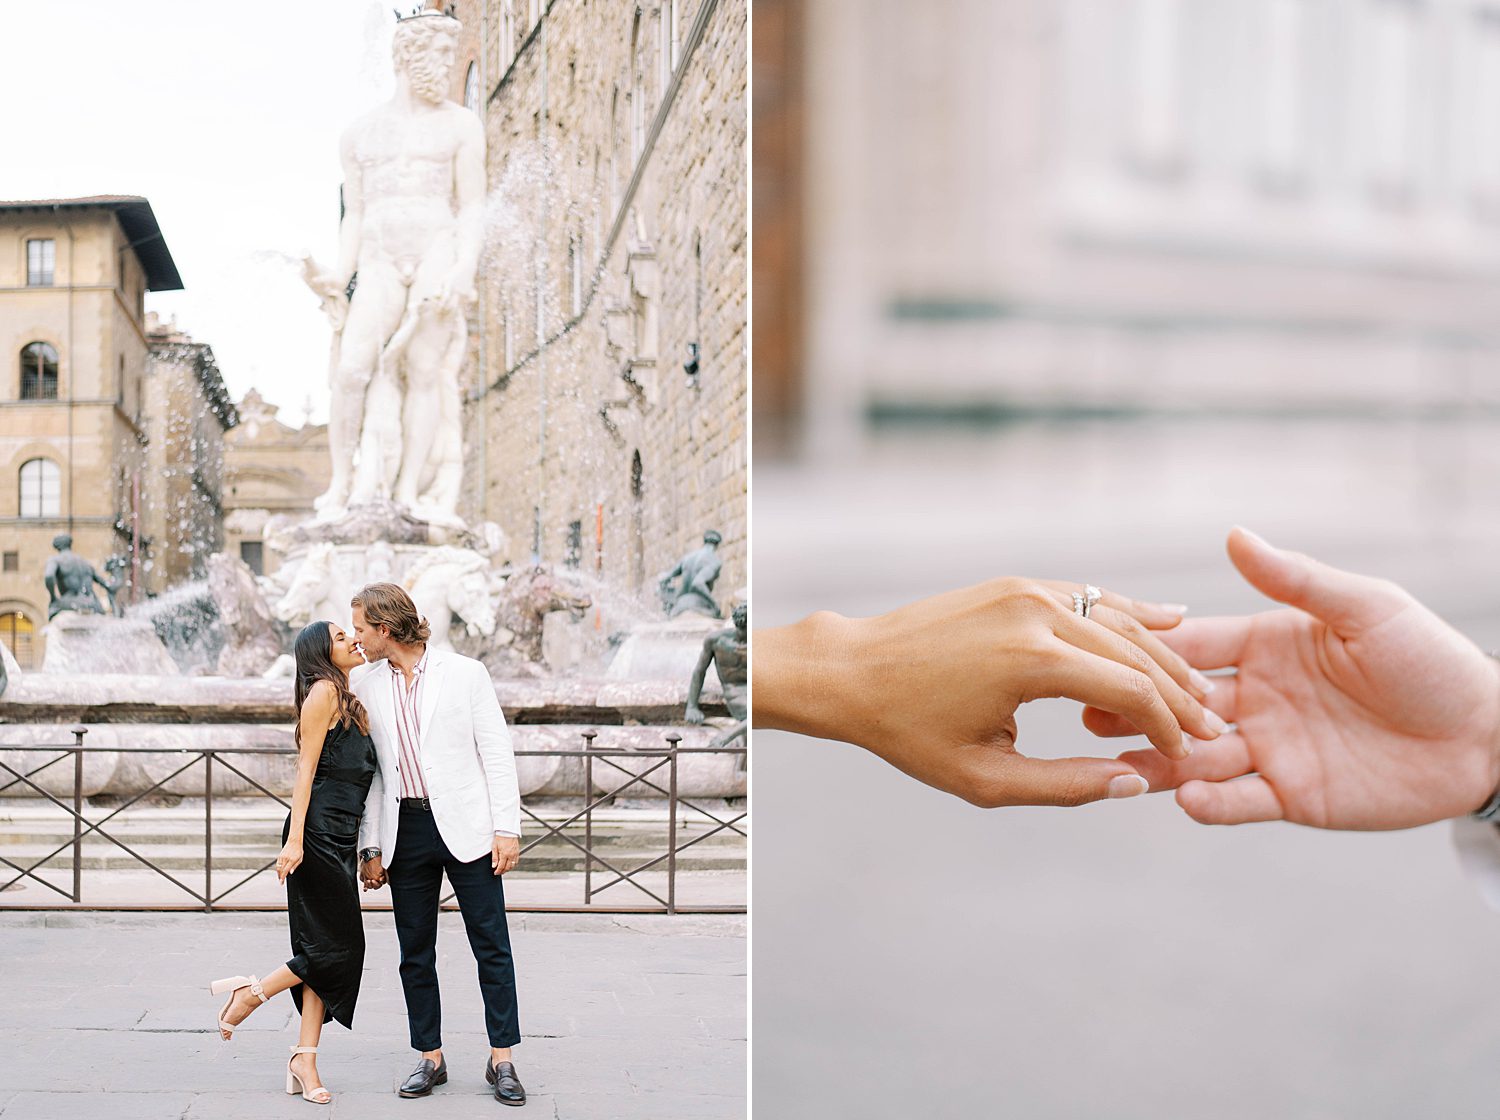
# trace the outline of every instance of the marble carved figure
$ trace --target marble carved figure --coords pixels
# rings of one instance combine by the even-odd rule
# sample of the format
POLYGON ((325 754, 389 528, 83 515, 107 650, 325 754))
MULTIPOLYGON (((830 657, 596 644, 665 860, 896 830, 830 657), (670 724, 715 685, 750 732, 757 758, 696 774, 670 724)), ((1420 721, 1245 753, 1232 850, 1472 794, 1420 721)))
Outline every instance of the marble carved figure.
POLYGON ((484 135, 477 116, 446 98, 460 23, 437 10, 399 21, 393 43, 396 90, 392 99, 355 121, 341 138, 344 211, 337 268, 329 270, 307 260, 304 273, 334 327, 329 435, 332 464, 331 486, 316 503, 321 517, 334 521, 352 506, 382 499, 393 500, 424 520, 454 524, 462 476, 461 401, 458 377, 468 341, 465 310, 475 299, 475 276, 483 241, 484 135))

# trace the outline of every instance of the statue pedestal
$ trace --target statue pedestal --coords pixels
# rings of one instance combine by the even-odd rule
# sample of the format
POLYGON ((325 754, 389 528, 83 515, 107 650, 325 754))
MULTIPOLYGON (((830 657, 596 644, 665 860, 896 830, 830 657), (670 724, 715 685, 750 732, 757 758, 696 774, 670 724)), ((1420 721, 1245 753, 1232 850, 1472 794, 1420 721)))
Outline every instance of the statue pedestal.
POLYGON ((466 548, 478 548, 480 539, 459 521, 450 523, 418 519, 406 509, 388 501, 376 501, 352 507, 333 519, 317 518, 284 528, 274 534, 270 547, 288 554, 300 546, 309 547, 322 543, 371 546, 382 542, 392 545, 453 545, 466 548))
POLYGON ((149 621, 100 615, 64 612, 57 615, 45 629, 46 648, 42 668, 44 673, 73 674, 136 674, 178 676, 180 671, 149 621))
MULTIPOLYGON (((647 624, 633 628, 610 663, 606 676, 609 680, 636 680, 669 679, 686 683, 694 671, 705 638, 729 625, 726 621, 695 614, 685 614, 673 619, 647 624)), ((708 679, 717 681, 712 671, 708 679)))

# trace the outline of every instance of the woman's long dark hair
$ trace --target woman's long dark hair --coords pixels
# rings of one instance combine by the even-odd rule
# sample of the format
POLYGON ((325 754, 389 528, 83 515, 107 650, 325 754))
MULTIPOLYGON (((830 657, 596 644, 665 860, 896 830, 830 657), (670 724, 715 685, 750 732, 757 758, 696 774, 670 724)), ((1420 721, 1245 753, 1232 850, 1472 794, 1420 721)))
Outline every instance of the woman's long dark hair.
POLYGON ((352 721, 362 734, 369 734, 367 711, 355 695, 349 690, 344 672, 337 667, 332 658, 331 625, 324 621, 313 621, 300 631, 294 643, 294 655, 296 663, 294 701, 297 718, 295 741, 300 749, 300 718, 303 705, 314 684, 320 680, 327 680, 335 690, 339 721, 346 729, 352 721))

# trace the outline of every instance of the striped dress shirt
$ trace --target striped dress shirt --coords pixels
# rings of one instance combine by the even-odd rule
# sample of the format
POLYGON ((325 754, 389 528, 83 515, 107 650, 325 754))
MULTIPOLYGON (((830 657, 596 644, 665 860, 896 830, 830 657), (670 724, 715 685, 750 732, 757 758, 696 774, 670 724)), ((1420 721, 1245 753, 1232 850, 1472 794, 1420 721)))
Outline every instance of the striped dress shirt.
POLYGON ((401 783, 401 798, 427 798, 428 792, 420 763, 421 728, 420 723, 420 702, 429 652, 425 651, 413 670, 411 685, 407 686, 402 669, 393 662, 389 662, 391 682, 395 704, 401 783))

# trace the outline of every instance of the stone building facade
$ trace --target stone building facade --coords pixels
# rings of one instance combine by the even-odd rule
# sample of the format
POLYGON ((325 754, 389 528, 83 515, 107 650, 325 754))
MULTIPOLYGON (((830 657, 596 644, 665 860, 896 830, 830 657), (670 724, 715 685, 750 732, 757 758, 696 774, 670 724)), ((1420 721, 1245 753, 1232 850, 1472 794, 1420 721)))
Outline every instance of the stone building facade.
POLYGON ((489 0, 454 5, 458 18, 482 33, 479 57, 460 60, 460 75, 475 62, 488 147, 488 233, 473 351, 467 445, 472 477, 482 480, 467 515, 498 522, 510 537, 515 558, 567 564, 650 598, 654 579, 714 528, 723 534, 720 598, 726 603, 747 581, 747 13, 743 0, 554 0, 550 3, 489 0))
POLYGON ((1493 5, 1472 0, 1259 0, 946 0, 914 9, 895 0, 819 0, 804 5, 803 193, 804 249, 787 267, 802 272, 808 298, 803 384, 808 454, 839 455, 876 420, 1011 417, 1033 413, 1455 409, 1500 398, 1492 371, 1500 355, 1500 23, 1493 5))
POLYGON ((224 545, 224 440, 239 418, 225 387, 210 346, 195 341, 173 322, 164 324, 148 312, 146 331, 149 347, 143 406, 147 468, 142 477, 140 511, 141 539, 145 542, 142 587, 147 594, 157 594, 177 584, 206 576, 206 559, 224 545))
POLYGON ((247 563, 256 574, 272 575, 278 565, 278 555, 264 545, 267 526, 277 517, 297 522, 313 517, 313 500, 327 488, 331 470, 327 425, 304 424, 296 429, 277 420, 277 410, 252 389, 237 405, 239 424, 224 437, 224 549, 247 563))
POLYGON ((131 196, 0 202, 0 476, 0 638, 13 648, 23 666, 39 663, 48 599, 42 577, 56 534, 71 533, 75 549, 102 571, 110 556, 123 560, 124 596, 138 594, 143 555, 133 550, 132 512, 138 510, 148 453, 145 383, 149 358, 143 293, 183 287, 148 200, 131 196))

